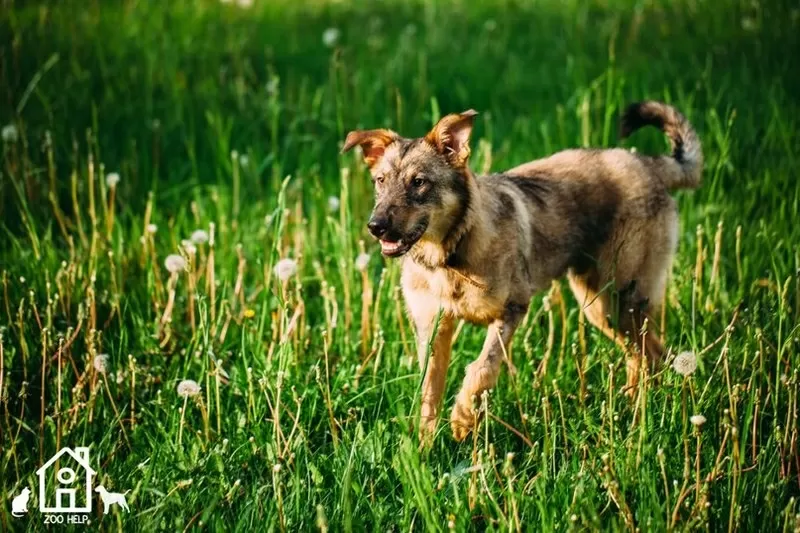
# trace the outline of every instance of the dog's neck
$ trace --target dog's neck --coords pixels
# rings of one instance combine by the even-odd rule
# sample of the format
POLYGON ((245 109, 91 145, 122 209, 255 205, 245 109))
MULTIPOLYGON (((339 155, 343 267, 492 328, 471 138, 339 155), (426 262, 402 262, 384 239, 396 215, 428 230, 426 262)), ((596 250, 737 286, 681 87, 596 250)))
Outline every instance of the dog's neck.
POLYGON ((461 258, 463 251, 466 247, 475 248, 482 248, 482 225, 483 210, 481 202, 481 197, 476 178, 468 168, 463 176, 467 185, 468 197, 462 215, 455 220, 445 237, 439 242, 428 240, 423 237, 409 252, 409 256, 414 262, 432 270, 439 268, 449 268, 458 270, 466 266, 461 258))

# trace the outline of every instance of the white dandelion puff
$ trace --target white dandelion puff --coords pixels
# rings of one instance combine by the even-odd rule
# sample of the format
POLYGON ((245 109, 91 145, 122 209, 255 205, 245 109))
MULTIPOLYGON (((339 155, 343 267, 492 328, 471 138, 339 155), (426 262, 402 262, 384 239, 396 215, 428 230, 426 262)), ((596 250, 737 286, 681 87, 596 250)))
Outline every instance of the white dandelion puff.
POLYGON ((248 155, 244 154, 243 154, 239 156, 239 163, 242 168, 248 168, 250 163, 248 155))
POLYGON ((181 245, 187 254, 191 255, 195 255, 197 251, 194 241, 185 239, 181 241, 181 245))
POLYGON ((335 196, 330 196, 327 200, 327 206, 329 212, 334 213, 338 211, 340 207, 340 199, 335 196))
POLYGON ((693 352, 685 351, 678 354, 673 362, 673 369, 679 374, 683 376, 688 376, 694 373, 697 368, 697 357, 693 352))
POLYGON ((697 414, 692 416, 689 418, 691 424, 697 427, 701 426, 706 423, 707 420, 706 417, 701 414, 697 414))
POLYGON ((171 274, 175 274, 180 272, 186 269, 186 260, 180 255, 176 254, 172 254, 166 257, 165 263, 165 267, 171 274))
POLYGON ((108 370, 109 356, 106 354, 97 354, 93 359, 93 367, 97 372, 105 374, 108 370))
POLYGON ((358 255, 355 261, 355 266, 358 271, 362 272, 366 270, 368 266, 370 259, 370 254, 362 253, 358 255))
POLYGON ((157 232, 158 228, 159 227, 155 224, 151 223, 147 225, 146 229, 149 234, 154 234, 157 232))
POLYGON ((277 76, 273 76, 266 84, 265 88, 268 95, 274 96, 278 93, 280 84, 280 80, 277 76))
POLYGON ((329 48, 333 48, 337 43, 341 35, 340 29, 334 27, 330 27, 323 32, 322 39, 324 45, 329 48))
POLYGON ((18 139, 18 130, 14 124, 8 124, 2 128, 2 140, 7 143, 15 143, 18 139))
POLYGON ((201 390, 200 385, 196 381, 187 379, 180 382, 177 387, 177 394, 181 397, 186 398, 190 397, 194 397, 200 394, 201 390))
POLYGON ((207 232, 201 229, 199 229, 194 231, 191 235, 191 241, 195 244, 203 244, 209 242, 209 236, 207 232))
POLYGON ((275 275, 283 282, 285 282, 297 273, 297 262, 290 258, 281 259, 275 266, 274 271, 275 275))
POLYGON ((117 172, 114 172, 107 174, 105 179, 106 183, 106 184, 109 188, 113 188, 117 186, 117 185, 120 181, 120 176, 117 172))

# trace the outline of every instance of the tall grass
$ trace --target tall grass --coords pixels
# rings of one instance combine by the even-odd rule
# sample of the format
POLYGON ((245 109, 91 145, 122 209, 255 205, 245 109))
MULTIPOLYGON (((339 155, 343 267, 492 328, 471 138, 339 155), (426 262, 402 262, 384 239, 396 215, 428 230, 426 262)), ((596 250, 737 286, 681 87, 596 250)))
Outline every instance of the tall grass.
MULTIPOLYGON (((800 14, 788 4, 739 2, 517 2, 483 1, 353 5, 335 2, 257 2, 252 8, 213 2, 13 5, 0 14, 0 122, 15 126, 5 137, 0 175, 0 490, 5 501, 36 482, 34 471, 61 446, 89 445, 100 484, 127 493, 132 513, 91 516, 106 529, 477 530, 796 530, 798 523, 797 379, 800 315, 800 231, 797 227, 798 67, 794 54, 800 14), (698 128, 707 158, 702 189, 678 195, 683 230, 667 294, 665 342, 672 352, 693 351, 700 367, 686 378, 669 367, 644 383, 633 403, 620 394, 625 364, 617 347, 580 323, 576 304, 561 284, 535 298, 510 353, 517 371, 491 392, 487 416, 468 442, 456 444, 443 423, 431 449, 419 449, 415 428, 421 378, 398 286, 399 265, 383 259, 363 228, 371 206, 371 185, 357 156, 337 154, 349 128, 387 126, 409 135, 422 134, 440 114, 474 107, 480 114, 473 144, 473 168, 497 170, 571 146, 615 146, 618 111, 631 101, 647 97, 674 102, 698 128), (327 27, 341 31, 332 47, 322 42, 327 27), (186 268, 167 269, 169 254, 180 255, 186 268), (198 394, 180 388, 183 380, 196 381, 198 394)), ((449 409, 464 370, 482 346, 482 328, 459 325, 445 401, 449 409)), ((34 495, 27 518, 12 518, 7 504, 0 508, 3 529, 44 529, 34 495)), ((666 150, 659 132, 643 132, 624 145, 653 153, 666 150)))

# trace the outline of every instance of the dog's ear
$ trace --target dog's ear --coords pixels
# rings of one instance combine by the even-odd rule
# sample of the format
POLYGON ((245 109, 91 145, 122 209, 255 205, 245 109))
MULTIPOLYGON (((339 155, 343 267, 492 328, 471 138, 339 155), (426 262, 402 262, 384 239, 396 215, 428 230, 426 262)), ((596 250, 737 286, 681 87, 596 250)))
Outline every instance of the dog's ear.
POLYGON ((383 155, 387 146, 399 139, 399 135, 391 130, 385 129, 375 129, 371 130, 359 130, 351 131, 347 136, 341 152, 345 153, 358 144, 361 148, 365 162, 371 168, 378 162, 383 155))
POLYGON ((440 153, 444 155, 453 166, 462 167, 466 165, 470 154, 470 137, 473 126, 473 119, 478 113, 471 109, 458 114, 450 114, 442 118, 426 136, 426 140, 434 146, 440 153))

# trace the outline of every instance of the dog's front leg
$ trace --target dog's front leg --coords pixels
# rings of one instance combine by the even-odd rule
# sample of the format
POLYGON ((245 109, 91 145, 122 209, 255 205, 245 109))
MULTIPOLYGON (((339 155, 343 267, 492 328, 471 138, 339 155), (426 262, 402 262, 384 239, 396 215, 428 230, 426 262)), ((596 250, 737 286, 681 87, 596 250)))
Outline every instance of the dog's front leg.
POLYGON ((454 318, 448 314, 441 314, 437 321, 438 314, 419 312, 413 314, 416 328, 418 359, 421 371, 425 371, 421 394, 421 412, 419 432, 420 441, 424 442, 432 437, 435 431, 445 385, 446 374, 450 359, 452 338, 454 329, 454 318), (434 339, 430 358, 428 354, 428 349, 432 335, 434 339))
POLYGON ((473 428, 477 422, 477 415, 473 407, 473 397, 476 402, 480 402, 482 393, 494 387, 504 360, 504 355, 507 351, 515 331, 527 310, 527 305, 511 304, 506 306, 503 318, 495 321, 490 324, 481 354, 476 360, 467 366, 463 383, 461 389, 458 394, 451 415, 451 428, 455 439, 459 441, 463 440, 473 428))

